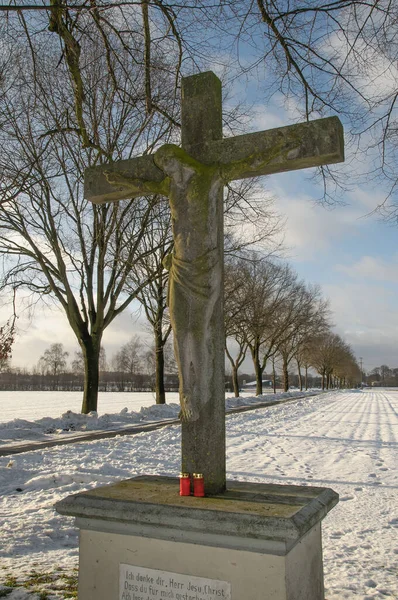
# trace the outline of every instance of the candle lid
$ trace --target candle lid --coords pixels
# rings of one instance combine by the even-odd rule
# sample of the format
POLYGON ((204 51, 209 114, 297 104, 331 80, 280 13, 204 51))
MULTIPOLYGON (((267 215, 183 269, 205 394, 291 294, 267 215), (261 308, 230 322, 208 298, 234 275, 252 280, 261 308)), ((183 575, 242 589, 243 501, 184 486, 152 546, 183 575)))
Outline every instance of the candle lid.
POLYGON ((200 479, 203 478, 203 474, 199 473, 193 473, 193 477, 196 479, 200 479))
POLYGON ((190 474, 185 472, 181 472, 179 476, 181 478, 189 478, 190 476, 190 474))

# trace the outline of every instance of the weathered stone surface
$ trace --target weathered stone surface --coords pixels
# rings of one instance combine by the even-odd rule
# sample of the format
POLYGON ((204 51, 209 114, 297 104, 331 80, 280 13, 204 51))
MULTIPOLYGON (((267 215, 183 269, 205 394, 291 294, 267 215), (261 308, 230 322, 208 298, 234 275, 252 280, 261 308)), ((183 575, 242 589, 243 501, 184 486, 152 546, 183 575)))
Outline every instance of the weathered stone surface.
MULTIPOLYGON (((197 144, 187 144, 186 151, 205 165, 219 168, 220 176, 225 182, 245 178, 338 163, 344 161, 344 136, 342 124, 336 116, 299 124, 217 140, 212 137, 201 146, 197 144)), ((146 175, 148 180, 161 187, 164 175, 160 169, 156 167, 156 157, 152 155, 116 162, 106 167, 107 174, 105 175, 103 166, 87 169, 85 181, 85 196, 93 202, 101 203, 125 198, 127 190, 131 197, 151 192, 139 178, 146 175), (110 183, 113 174, 114 185, 110 183)), ((204 118, 196 120, 190 119, 197 133, 204 118)))
POLYGON ((215 595, 233 600, 262 600, 266 597, 275 600, 324 600, 321 530, 321 521, 338 501, 338 494, 327 488, 235 482, 228 482, 227 491, 212 497, 200 498, 179 496, 179 482, 177 478, 143 476, 73 495, 57 503, 56 510, 62 514, 76 517, 76 524, 80 530, 79 600, 112 600, 128 598, 125 583, 133 581, 124 574, 121 581, 120 574, 127 564, 136 575, 135 581, 144 581, 145 574, 160 586, 164 578, 163 594, 147 588, 145 596, 182 599, 190 596, 203 600, 215 597, 205 587, 196 594, 193 586, 183 593, 175 581, 198 577, 205 578, 207 584, 223 581, 231 593, 215 595))
MULTIPOLYGON (((203 473, 206 493, 222 492, 225 488, 226 469, 225 434, 225 388, 223 282, 224 259, 223 202, 223 182, 213 165, 203 166, 206 143, 222 138, 222 108, 221 81, 212 73, 205 73, 198 76, 184 78, 182 84, 182 149, 196 161, 188 186, 179 188, 175 178, 171 178, 171 188, 180 199, 178 203, 171 200, 175 246, 170 281, 170 305, 173 324, 175 346, 180 375, 180 396, 182 408, 182 470, 191 473, 203 473), (177 203, 181 208, 179 218, 175 213, 177 203), (190 412, 184 412, 189 398, 190 412)), ((180 165, 187 165, 185 158, 180 165)))
POLYGON ((57 503, 55 508, 59 513, 83 519, 99 519, 107 521, 117 521, 143 528, 139 534, 145 536, 145 526, 151 526, 151 535, 164 537, 160 530, 173 531, 185 532, 184 539, 189 542, 191 536, 194 544, 197 540, 196 534, 201 534, 205 544, 207 538, 210 544, 216 535, 219 547, 237 544, 236 537, 244 538, 246 542, 240 541, 241 546, 249 548, 251 543, 258 551, 259 547, 253 540, 266 542, 272 540, 283 543, 279 551, 288 551, 305 533, 322 520, 338 501, 338 495, 332 490, 327 488, 250 483, 230 481, 224 493, 205 498, 179 497, 179 483, 177 478, 143 476, 70 496, 57 503))
POLYGON ((337 116, 308 122, 234 137, 225 139, 220 142, 214 142, 209 145, 205 160, 205 164, 218 164, 223 178, 226 181, 301 169, 336 163, 344 161, 344 139, 343 128, 337 116))
POLYGON ((222 492, 225 487, 224 329, 223 308, 223 185, 226 181, 343 161, 343 131, 338 118, 325 119, 222 140, 222 116, 221 83, 213 73, 209 72, 182 79, 182 148, 172 145, 164 145, 152 156, 146 156, 90 169, 86 174, 85 193, 87 198, 98 203, 149 194, 162 194, 169 197, 172 216, 174 243, 173 255, 167 260, 170 270, 169 305, 180 378, 180 394, 182 425, 182 471, 204 474, 206 493, 222 492))
POLYGON ((181 107, 182 128, 181 133, 181 144, 184 150, 197 160, 206 163, 207 145, 214 141, 220 141, 222 137, 222 89, 220 81, 213 72, 206 72, 189 77, 182 78, 181 107))
POLYGON ((180 388, 181 416, 183 421, 195 421, 199 419, 201 411, 205 411, 210 400, 215 401, 213 383, 217 376, 214 370, 216 358, 212 349, 215 332, 211 325, 215 307, 220 300, 220 290, 222 290, 222 265, 218 243, 218 227, 214 225, 217 218, 217 203, 224 184, 213 167, 205 167, 188 157, 184 159, 183 151, 175 146, 164 146, 161 153, 156 154, 156 162, 168 176, 170 180, 170 189, 169 194, 173 226, 174 248, 169 265, 169 294, 168 301, 174 336, 175 350, 180 376, 180 388))
POLYGON ((156 165, 154 161, 154 155, 147 155, 132 159, 122 160, 106 165, 102 165, 86 169, 84 180, 84 194, 87 199, 94 203, 98 204, 136 197, 151 193, 146 186, 148 182, 161 185, 165 178, 164 174, 156 165))

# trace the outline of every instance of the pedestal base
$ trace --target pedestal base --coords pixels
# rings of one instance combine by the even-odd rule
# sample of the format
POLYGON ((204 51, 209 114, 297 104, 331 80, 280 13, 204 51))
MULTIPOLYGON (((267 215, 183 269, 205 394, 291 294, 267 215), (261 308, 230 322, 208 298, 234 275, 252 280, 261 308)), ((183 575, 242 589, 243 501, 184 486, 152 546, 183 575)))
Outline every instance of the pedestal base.
POLYGON ((80 532, 79 600, 200 600, 324 600, 321 531, 321 520, 338 501, 338 495, 330 489, 230 482, 224 494, 207 498, 179 497, 178 479, 161 477, 139 477, 121 483, 96 489, 69 497, 57 504, 58 513, 76 516, 80 532))

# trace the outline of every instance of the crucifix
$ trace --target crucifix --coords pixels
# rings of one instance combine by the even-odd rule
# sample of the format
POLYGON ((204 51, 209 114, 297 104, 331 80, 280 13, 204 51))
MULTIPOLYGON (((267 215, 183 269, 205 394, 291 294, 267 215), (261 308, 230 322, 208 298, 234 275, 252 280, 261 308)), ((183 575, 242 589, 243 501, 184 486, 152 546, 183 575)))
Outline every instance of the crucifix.
POLYGON ((96 204, 152 194, 160 194, 169 197, 172 218, 174 249, 169 261, 169 306, 177 362, 179 370, 182 432, 182 472, 203 473, 207 495, 225 491, 225 385, 223 295, 223 185, 229 181, 340 162, 344 160, 343 128, 338 118, 334 117, 223 139, 221 82, 211 71, 182 78, 181 124, 181 147, 171 144, 164 145, 152 154, 87 169, 85 177, 85 197, 96 204))

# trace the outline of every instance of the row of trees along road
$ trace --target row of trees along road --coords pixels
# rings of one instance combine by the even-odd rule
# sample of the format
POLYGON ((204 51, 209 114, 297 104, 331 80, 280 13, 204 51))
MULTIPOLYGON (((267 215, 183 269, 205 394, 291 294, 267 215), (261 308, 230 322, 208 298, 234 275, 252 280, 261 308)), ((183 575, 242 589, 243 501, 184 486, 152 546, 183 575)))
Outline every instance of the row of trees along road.
MULTIPOLYGON (((81 350, 75 351, 72 355, 66 351, 63 344, 58 342, 50 345, 31 369, 12 367, 9 361, 3 364, 0 375, 0 387, 4 390, 14 389, 19 390, 82 390, 84 383, 84 358, 81 350)), ((145 340, 137 335, 133 335, 129 341, 121 346, 119 350, 108 360, 106 356, 105 348, 101 346, 99 361, 99 388, 103 391, 156 391, 155 364, 155 348, 149 346, 145 340)), ((167 343, 164 348, 165 366, 165 373, 163 387, 171 391, 178 391, 178 382, 177 369, 171 344, 167 343)))
MULTIPOLYGON (((322 297, 319 287, 305 284, 285 261, 260 258, 252 254, 245 257, 235 258, 228 256, 226 266, 225 312, 226 352, 230 364, 235 395, 239 396, 239 382, 238 371, 247 355, 251 355, 256 381, 256 393, 261 395, 265 370, 271 363, 274 383, 276 379, 276 363, 282 372, 282 379, 285 392, 289 389, 289 371, 297 368, 299 388, 307 387, 309 369, 315 370, 321 376, 322 388, 360 385, 361 373, 351 349, 339 336, 331 331, 328 304, 322 297)), ((155 334, 153 348, 149 348, 138 335, 134 335, 115 355, 108 366, 104 350, 101 346, 99 362, 103 385, 106 378, 118 390, 143 386, 142 374, 146 375, 146 385, 157 392, 157 402, 159 393, 159 378, 161 374, 161 390, 165 401, 165 372, 169 375, 168 379, 175 387, 175 377, 170 379, 177 371, 171 344, 169 339, 170 329, 163 297, 157 307, 163 313, 158 322, 162 328, 162 338, 159 342, 155 334), (157 370, 159 347, 162 352, 162 371, 157 370), (155 373, 153 385, 147 378, 155 373)), ((55 343, 43 353, 35 373, 50 376, 53 389, 58 389, 60 382, 59 376, 66 371, 68 354, 60 343, 55 343)), ((75 353, 71 366, 73 374, 79 375, 84 372, 84 354, 80 351, 75 353)), ((49 387, 48 377, 35 383, 49 387)), ((69 377, 67 385, 79 385, 79 381, 69 377)), ((167 287, 166 277, 161 285, 167 287)), ((148 321, 153 325, 151 312, 148 321)))
POLYGON ((256 378, 256 394, 262 394, 263 374, 270 359, 274 366, 276 358, 282 363, 283 383, 286 392, 289 388, 289 367, 294 360, 298 369, 300 385, 302 388, 301 367, 305 369, 306 378, 310 367, 314 368, 322 377, 322 388, 329 387, 333 383, 339 385, 358 385, 361 380, 360 371, 351 348, 336 334, 331 331, 328 304, 322 297, 319 286, 306 285, 286 263, 257 258, 253 256, 249 258, 230 259, 226 266, 225 314, 226 336, 226 351, 231 367, 235 395, 239 396, 238 370, 249 352, 253 361, 256 378), (233 352, 228 345, 232 342, 233 352))
MULTIPOLYGON (((96 20, 77 13, 79 25, 67 10, 55 9, 49 12, 19 14, 2 25, 4 55, 1 70, 0 138, 3 151, 1 157, 0 253, 3 257, 4 274, 1 288, 22 290, 55 301, 62 306, 84 356, 85 382, 82 412, 97 409, 99 353, 104 330, 135 299, 141 301, 155 332, 159 373, 158 402, 164 402, 164 392, 161 388, 162 350, 170 329, 163 319, 166 275, 162 261, 171 246, 169 208, 163 198, 153 197, 95 206, 85 200, 82 187, 84 169, 89 166, 152 151, 156 145, 174 140, 177 134, 179 109, 177 78, 179 53, 171 48, 167 30, 153 42, 149 65, 140 15, 135 9, 129 10, 137 27, 126 35, 119 34, 114 23, 105 21, 94 9, 96 20), (147 69, 153 69, 152 92, 155 99, 149 110, 147 90, 147 69)), ((270 210, 270 201, 247 202, 248 188, 246 184, 228 194, 225 208, 235 223, 249 220, 265 223, 250 241, 266 239, 277 221, 270 210)))
MULTIPOLYGON (((298 111, 309 117, 339 112, 351 127, 351 133, 370 147, 380 149, 380 164, 371 172, 388 178, 395 190, 396 121, 394 115, 397 96, 396 55, 396 12, 393 3, 381 0, 326 3, 321 1, 267 2, 193 0, 180 2, 104 3, 94 0, 88 5, 65 6, 53 1, 49 6, 3 6, 9 17, 1 21, 0 96, 0 194, 0 251, 4 260, 3 290, 12 289, 53 300, 62 305, 85 360, 85 386, 82 410, 86 412, 97 408, 99 351, 104 330, 136 298, 143 298, 148 284, 164 276, 140 266, 160 246, 159 237, 145 239, 145 233, 158 224, 156 209, 164 199, 151 197, 97 207, 89 205, 83 198, 82 180, 85 167, 151 152, 164 142, 178 141, 180 76, 219 64, 226 83, 240 74, 259 77, 265 100, 277 92, 295 101, 298 111), (251 48, 249 61, 239 62, 241 49, 251 48), (385 73, 386 87, 377 84, 380 72, 385 73)), ((258 218, 260 209, 267 214, 267 208, 251 205, 245 188, 226 205, 233 225, 250 217, 255 222, 269 224, 268 218, 258 218)), ((235 132, 240 130, 242 111, 238 108, 225 115, 225 131, 235 132)), ((168 328, 160 329, 156 315, 152 316, 160 344, 168 328)), ((164 298, 163 283, 154 295, 164 298)), ((256 241, 264 240, 264 232, 255 232, 256 241)), ((384 209, 394 216, 392 203, 384 209)))
MULTIPOLYGON (((287 379, 285 366, 280 353, 276 352, 270 361, 272 368, 268 375, 264 372, 263 377, 272 379, 274 390, 292 383, 302 389, 321 385, 325 388, 358 385, 360 376, 357 366, 349 350, 340 337, 328 331, 311 339, 311 343, 300 349, 289 366, 287 379), (321 373, 320 378, 313 373, 317 371, 321 373), (305 370, 304 377, 301 369, 305 370)), ((81 351, 75 351, 72 356, 65 350, 62 343, 52 343, 32 369, 12 367, 9 362, 3 364, 0 375, 0 390, 52 390, 81 391, 84 385, 84 360, 81 351)), ((108 362, 104 348, 101 346, 99 370, 99 390, 107 392, 155 391, 157 382, 155 375, 155 347, 150 347, 139 335, 133 335, 130 341, 123 345, 108 362)), ((178 390, 178 375, 172 345, 169 341, 165 347, 165 371, 163 385, 165 390, 174 392, 178 390)), ((255 374, 235 371, 234 377, 226 375, 226 390, 233 383, 236 396, 239 392, 237 381, 242 385, 255 378, 255 374)), ((384 380, 389 385, 393 385, 394 379, 384 380)), ((390 369, 390 374, 397 370, 390 369)))
POLYGON ((398 387, 398 367, 391 368, 387 365, 383 364, 382 366, 376 367, 369 372, 368 375, 363 374, 363 382, 365 382, 369 385, 376 385, 392 387, 398 387))

